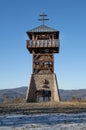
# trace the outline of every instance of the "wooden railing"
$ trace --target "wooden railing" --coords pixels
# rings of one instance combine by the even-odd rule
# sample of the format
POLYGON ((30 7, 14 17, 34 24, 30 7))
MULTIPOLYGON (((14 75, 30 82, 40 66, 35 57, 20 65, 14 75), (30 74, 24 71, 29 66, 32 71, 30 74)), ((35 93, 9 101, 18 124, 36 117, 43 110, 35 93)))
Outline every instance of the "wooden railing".
POLYGON ((28 40, 26 41, 28 49, 29 48, 35 48, 48 47, 59 47, 60 46, 59 41, 58 39, 53 39, 55 40, 28 40))

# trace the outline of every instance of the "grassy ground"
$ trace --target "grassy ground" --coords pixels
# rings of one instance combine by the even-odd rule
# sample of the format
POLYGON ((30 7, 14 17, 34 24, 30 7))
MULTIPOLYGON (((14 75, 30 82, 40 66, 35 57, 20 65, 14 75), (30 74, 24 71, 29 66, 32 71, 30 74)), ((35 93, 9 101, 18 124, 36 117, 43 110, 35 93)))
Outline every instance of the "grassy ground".
POLYGON ((58 102, 60 103, 54 102, 48 102, 42 103, 44 102, 40 103, 10 103, 8 104, 9 103, 0 104, 0 114, 16 114, 14 113, 19 114, 31 114, 46 113, 75 113, 86 112, 86 102, 82 102, 73 101, 69 102, 58 102))

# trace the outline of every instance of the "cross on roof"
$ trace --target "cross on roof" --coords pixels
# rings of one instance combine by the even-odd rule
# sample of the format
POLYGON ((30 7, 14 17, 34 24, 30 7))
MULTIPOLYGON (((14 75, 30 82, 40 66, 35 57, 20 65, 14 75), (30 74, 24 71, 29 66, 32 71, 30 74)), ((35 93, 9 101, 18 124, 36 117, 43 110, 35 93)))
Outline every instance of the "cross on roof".
POLYGON ((43 22, 43 26, 44 24, 45 19, 46 20, 50 20, 49 19, 44 17, 48 16, 43 12, 44 13, 40 14, 40 18, 41 17, 43 18, 39 19, 38 20, 43 22))

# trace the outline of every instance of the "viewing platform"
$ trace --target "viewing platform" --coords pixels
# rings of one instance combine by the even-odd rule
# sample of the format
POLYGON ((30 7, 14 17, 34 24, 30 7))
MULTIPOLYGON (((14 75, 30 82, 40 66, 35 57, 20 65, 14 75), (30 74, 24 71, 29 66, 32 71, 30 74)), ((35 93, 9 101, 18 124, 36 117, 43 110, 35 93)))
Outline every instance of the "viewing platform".
POLYGON ((32 52, 32 49, 37 48, 35 49, 40 48, 38 49, 43 48, 49 49, 48 48, 54 49, 52 48, 56 49, 56 52, 54 53, 58 53, 59 52, 60 42, 58 39, 48 40, 50 39, 46 40, 28 40, 26 41, 26 45, 30 52, 32 52))

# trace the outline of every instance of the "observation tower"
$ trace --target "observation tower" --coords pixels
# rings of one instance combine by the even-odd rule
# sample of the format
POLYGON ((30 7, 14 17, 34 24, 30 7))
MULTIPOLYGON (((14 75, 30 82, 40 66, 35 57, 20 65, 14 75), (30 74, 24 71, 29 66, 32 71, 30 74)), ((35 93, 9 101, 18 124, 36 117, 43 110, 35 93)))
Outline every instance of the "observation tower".
POLYGON ((42 25, 41 25, 26 32, 29 38, 30 39, 26 41, 26 46, 28 50, 32 55, 33 59, 32 64, 33 62, 32 69, 33 67, 33 71, 31 75, 30 79, 26 96, 26 102, 44 102, 48 101, 53 102, 58 102, 60 101, 60 97, 59 93, 57 80, 56 75, 54 72, 54 54, 59 53, 60 42, 59 39, 59 31, 57 31, 57 30, 45 25, 45 20, 49 20, 50 19, 46 18, 48 16, 44 13, 42 13, 39 20, 42 21, 42 25))

